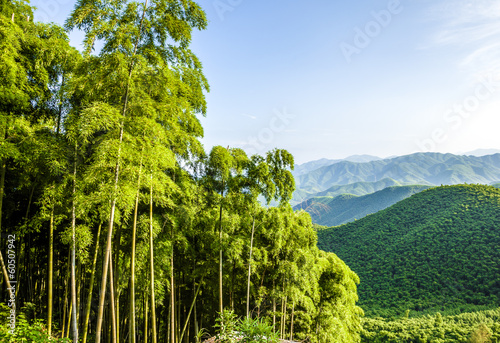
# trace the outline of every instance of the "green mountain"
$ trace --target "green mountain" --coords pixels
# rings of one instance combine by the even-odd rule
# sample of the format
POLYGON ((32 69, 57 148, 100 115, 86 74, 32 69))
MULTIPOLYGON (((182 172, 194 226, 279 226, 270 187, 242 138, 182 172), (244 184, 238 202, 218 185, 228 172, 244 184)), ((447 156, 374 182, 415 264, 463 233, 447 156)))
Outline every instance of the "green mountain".
POLYGON ((381 160, 381 158, 375 156, 369 155, 354 155, 348 157, 344 159, 327 159, 325 158, 300 164, 295 165, 293 172, 294 176, 302 175, 320 168, 324 166, 328 166, 340 162, 345 161, 362 163, 377 160, 381 160))
POLYGON ((368 316, 380 315, 386 317, 404 314, 407 309, 424 313, 439 311, 449 314, 472 310, 495 308, 500 302, 500 190, 491 186, 475 185, 439 186, 421 192, 386 209, 351 223, 318 231, 318 245, 321 249, 334 252, 360 276, 361 282, 359 286, 360 306, 364 308, 368 316))
POLYGON ((316 193, 324 191, 333 186, 346 185, 358 182, 376 182, 386 179, 391 179, 403 185, 449 185, 465 183, 475 183, 488 184, 500 181, 500 154, 479 157, 473 156, 459 156, 451 154, 429 153, 419 153, 410 155, 361 163, 343 161, 317 169, 296 177, 296 187, 310 193, 312 198, 316 193))
POLYGON ((290 203, 293 206, 300 204, 309 199, 317 197, 335 197, 344 194, 350 194, 358 196, 367 195, 391 186, 400 186, 400 183, 392 179, 387 178, 376 182, 360 182, 344 185, 336 185, 331 187, 326 190, 318 192, 312 192, 302 189, 298 189, 294 192, 293 197, 290 203))
POLYGON ((361 196, 357 196, 352 194, 344 194, 333 197, 329 196, 317 197, 308 200, 294 207, 294 210, 303 209, 310 214, 313 222, 320 225, 331 226, 335 226, 350 222, 364 217, 367 215, 380 211, 392 205, 417 193, 429 188, 429 186, 395 186, 388 187, 374 193, 361 196))

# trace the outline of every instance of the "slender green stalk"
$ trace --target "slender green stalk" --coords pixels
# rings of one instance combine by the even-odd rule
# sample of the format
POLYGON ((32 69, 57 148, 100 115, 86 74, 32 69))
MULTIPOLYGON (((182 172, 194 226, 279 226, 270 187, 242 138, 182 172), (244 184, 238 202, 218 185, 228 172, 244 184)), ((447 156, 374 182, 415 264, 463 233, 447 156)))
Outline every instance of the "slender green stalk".
MULTIPOLYGON (((1 170, 0 175, 0 234, 2 231, 2 210, 4 193, 4 189, 6 169, 6 161, 5 158, 2 162, 1 170)), ((1 251, 0 252, 0 263, 2 270, 2 271, 10 296, 15 298, 15 292, 14 292, 10 283, 9 278, 1 251)))
MULTIPOLYGON (((113 231, 115 210, 117 200, 118 182, 120 173, 121 161, 122 145, 124 133, 124 127, 130 93, 132 75, 134 67, 134 63, 131 63, 129 70, 124 97, 124 101, 122 109, 122 120, 120 124, 120 128, 118 149, 115 170, 114 188, 110 214, 106 250, 104 261, 103 275, 102 276, 100 298, 97 322, 96 337, 95 343, 100 343, 104 310, 104 305, 106 289, 107 277, 111 253, 113 231)), ((142 30, 143 22, 148 2, 148 0, 146 0, 139 30, 139 34, 142 30)), ((132 57, 136 55, 137 49, 139 42, 139 37, 137 38, 132 57)))
POLYGON ((100 223, 98 229, 97 235, 96 236, 94 256, 92 265, 88 297, 87 300, 83 330, 83 338, 81 342, 86 343, 87 338, 90 314, 91 308, 91 304, 93 291, 95 275, 97 261, 99 246, 99 239, 101 231, 102 223, 100 223))
POLYGON ((78 342, 77 311, 77 305, 76 282, 76 272, 75 268, 76 254, 76 186, 77 164, 77 159, 78 147, 75 142, 73 179, 72 198, 72 222, 71 226, 72 232, 71 262, 71 287, 72 309, 72 324, 73 342, 76 343, 78 342))
POLYGON ((190 319, 191 314, 196 302, 197 297, 199 293, 203 280, 204 279, 202 279, 197 289, 192 303, 186 319, 185 322, 185 324, 183 328, 182 334, 181 334, 179 342, 182 342, 184 335, 190 319))
POLYGON ((47 321, 48 335, 51 336, 52 330, 52 323, 53 301, 53 247, 54 225, 54 208, 52 208, 50 218, 49 231, 50 229, 49 236, 49 259, 48 266, 49 270, 48 281, 48 308, 47 321))
POLYGON ((153 243, 153 174, 151 174, 150 200, 150 224, 149 228, 150 252, 150 283, 151 299, 152 329, 152 335, 153 343, 157 343, 156 321, 155 304, 154 278, 154 266, 153 243))
MULTIPOLYGON (((223 311, 223 261, 222 240, 222 234, 223 226, 222 222, 223 206, 223 190, 221 193, 221 200, 219 214, 219 311, 222 315, 223 311)), ((222 189, 224 187, 224 183, 223 181, 223 185, 222 189)))
POLYGON ((111 253, 110 256, 109 268, 110 278, 110 289, 111 311, 111 321, 112 335, 112 339, 113 343, 117 343, 117 329, 116 312, 116 308, 114 286, 113 260, 113 256, 111 253))
POLYGON ((248 270, 247 289, 247 296, 246 303, 247 307, 246 310, 246 314, 247 318, 249 318, 250 312, 249 313, 250 295, 250 282, 251 276, 252 256, 253 242, 254 238, 255 226, 255 213, 253 216, 252 224, 251 239, 250 243, 249 262, 248 270))
POLYGON ((130 318, 129 333, 129 343, 136 343, 136 329, 135 324, 136 320, 135 307, 135 266, 136 244, 137 222, 140 190, 142 170, 143 148, 141 154, 141 158, 139 167, 139 171, 137 188, 137 192, 135 202, 134 215, 132 233, 131 267, 130 292, 130 301, 129 314, 130 318))
POLYGON ((171 260, 171 275, 170 279, 171 289, 171 309, 170 314, 171 328, 171 343, 175 343, 175 299, 174 266, 174 243, 173 226, 171 230, 172 249, 170 258, 171 260))

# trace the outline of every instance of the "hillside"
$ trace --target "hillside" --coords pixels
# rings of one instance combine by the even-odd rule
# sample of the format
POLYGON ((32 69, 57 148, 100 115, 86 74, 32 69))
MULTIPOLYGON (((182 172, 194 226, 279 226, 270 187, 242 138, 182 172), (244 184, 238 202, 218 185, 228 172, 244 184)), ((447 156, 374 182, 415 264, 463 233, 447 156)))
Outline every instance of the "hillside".
MULTIPOLYGON (((346 185, 358 182, 377 182, 384 179, 391 179, 403 185, 449 185, 465 183, 476 184, 474 183, 488 184, 500 181, 500 154, 479 157, 473 156, 459 156, 451 154, 429 153, 418 153, 410 155, 361 163, 343 161, 323 167, 296 177, 297 188, 312 193, 322 192, 333 186, 346 185)), ((312 198, 317 194, 311 194, 312 198)))
POLYGON ((350 222, 364 217, 367 215, 380 211, 390 206, 419 192, 429 188, 429 186, 392 186, 373 193, 362 196, 358 196, 351 194, 345 194, 332 197, 316 197, 308 200, 294 207, 294 210, 303 209, 310 214, 313 222, 320 225, 331 226, 335 226, 350 222))
POLYGON ((386 209, 352 223, 319 231, 318 245, 321 249, 334 252, 360 276, 361 282, 359 288, 360 304, 369 316, 378 315, 387 316, 403 314, 407 310, 426 312, 458 313, 463 310, 486 309, 498 306, 500 299, 500 190, 491 186, 472 185, 438 187, 421 192, 386 209))
MULTIPOLYGON (((319 197, 335 197, 344 194, 351 194, 357 196, 367 195, 391 186, 401 186, 401 184, 394 180, 388 178, 375 182, 360 182, 344 185, 336 185, 331 187, 326 190, 318 192, 309 192, 303 189, 298 189, 294 192, 293 197, 290 203, 292 206, 296 206, 305 202, 306 200, 319 197)), ((296 207, 300 209, 305 207, 296 207)))

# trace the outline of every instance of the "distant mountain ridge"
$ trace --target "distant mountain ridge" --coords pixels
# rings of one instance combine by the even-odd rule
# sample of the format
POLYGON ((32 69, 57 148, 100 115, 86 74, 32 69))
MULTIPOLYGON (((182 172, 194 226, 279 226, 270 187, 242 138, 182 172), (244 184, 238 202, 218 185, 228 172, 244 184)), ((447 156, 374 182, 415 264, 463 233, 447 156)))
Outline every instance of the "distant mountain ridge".
POLYGON ((481 156, 491 155, 495 154, 500 153, 500 149, 478 149, 471 151, 459 155, 464 155, 481 156))
POLYGON ((303 209, 309 213, 312 219, 313 223, 326 226, 336 226, 350 222, 364 217, 369 214, 372 214, 387 208, 404 199, 429 188, 431 186, 391 186, 367 195, 359 196, 351 194, 344 194, 333 197, 326 196, 322 197, 314 197, 294 207, 295 210, 303 209))
POLYGON ((500 181, 500 154, 489 155, 480 157, 472 156, 460 156, 451 154, 431 153, 417 153, 409 155, 382 160, 378 160, 362 163, 346 161, 341 161, 330 165, 324 166, 296 177, 297 189, 311 193, 311 197, 333 186, 346 185, 358 182, 377 182, 384 179, 392 179, 403 185, 427 185, 432 186, 471 183, 489 184, 500 181))
POLYGON ((345 161, 352 162, 356 162, 360 163, 373 161, 376 160, 381 160, 382 158, 376 156, 368 155, 353 155, 343 159, 327 159, 325 158, 296 165, 295 165, 293 173, 296 176, 304 174, 313 171, 322 167, 334 164, 340 162, 345 161))

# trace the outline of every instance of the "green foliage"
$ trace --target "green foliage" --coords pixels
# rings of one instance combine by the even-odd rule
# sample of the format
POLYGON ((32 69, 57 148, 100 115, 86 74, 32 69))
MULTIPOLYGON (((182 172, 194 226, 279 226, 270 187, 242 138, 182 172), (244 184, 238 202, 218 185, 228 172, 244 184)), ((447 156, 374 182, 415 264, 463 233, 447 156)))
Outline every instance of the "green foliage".
POLYGON ((409 308, 412 315, 439 311, 444 314, 453 314, 497 307, 500 300, 500 281, 497 267, 500 263, 500 234, 498 230, 500 217, 500 190, 490 186, 469 185, 439 187, 424 191, 398 203, 385 210, 351 223, 318 232, 320 249, 333 251, 360 275, 361 283, 359 287, 360 305, 369 316, 393 317, 402 315, 409 308))
POLYGON ((384 319, 382 318, 365 318, 362 320, 363 324, 363 329, 361 333, 361 343, 384 342, 399 342, 403 343, 426 342, 453 343, 486 342, 496 343, 500 341, 500 308, 493 310, 467 313, 451 316, 443 316, 439 313, 415 318, 384 319))
POLYGON ((47 343, 51 342, 60 343, 70 342, 70 339, 57 339, 48 335, 46 326, 43 321, 39 319, 30 321, 28 321, 27 317, 23 311, 15 313, 15 327, 14 334, 11 334, 11 326, 4 324, 9 322, 10 308, 2 303, 0 306, 0 320, 2 324, 0 327, 0 341, 7 343, 21 342, 32 343, 47 343))
POLYGON ((243 337, 241 341, 243 343, 262 343, 266 342, 277 343, 278 341, 278 336, 277 332, 274 332, 272 326, 267 323, 262 319, 245 318, 240 320, 238 331, 240 331, 243 337))
POLYGON ((239 341, 239 334, 238 330, 239 324, 239 320, 236 314, 235 315, 233 311, 225 310, 221 313, 219 315, 214 326, 219 332, 215 335, 219 341, 223 343, 233 343, 239 341))
POLYGON ((326 226, 336 226, 362 218, 367 215, 380 211, 391 206, 396 203, 430 187, 428 186, 392 186, 374 193, 358 197, 350 194, 345 194, 333 197, 314 197, 294 207, 294 209, 303 209, 309 213, 314 223, 326 226))
POLYGON ((332 197, 334 198, 340 195, 349 194, 357 196, 361 196, 371 194, 389 187, 401 186, 401 183, 389 178, 386 178, 379 181, 371 182, 357 182, 346 184, 334 185, 324 190, 321 185, 312 190, 307 190, 300 187, 294 194, 291 202, 292 206, 297 206, 305 202, 309 199, 321 197, 332 197))
POLYGON ((216 325, 214 326, 217 330, 216 338, 218 342, 225 343, 233 343, 237 342, 248 343, 262 343, 267 342, 278 343, 278 334, 273 330, 272 326, 267 323, 262 319, 256 318, 257 319, 249 318, 239 318, 231 311, 225 310, 216 320, 216 325))

